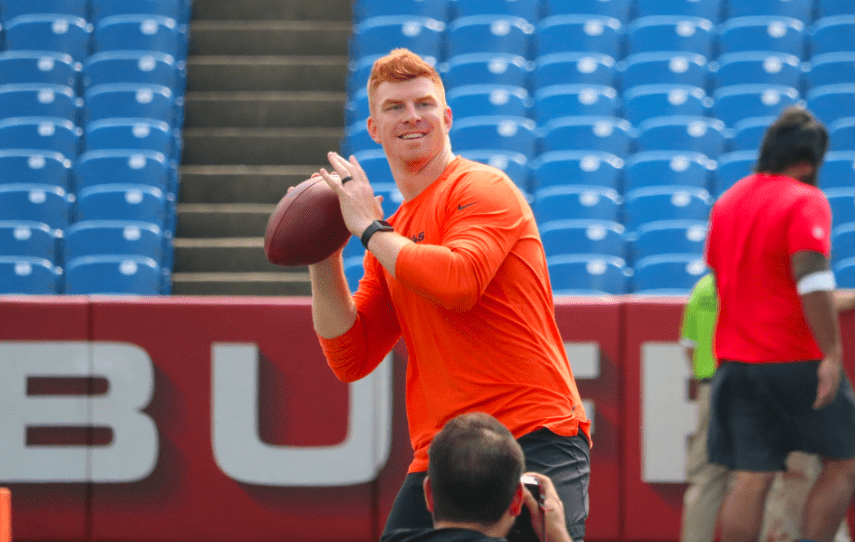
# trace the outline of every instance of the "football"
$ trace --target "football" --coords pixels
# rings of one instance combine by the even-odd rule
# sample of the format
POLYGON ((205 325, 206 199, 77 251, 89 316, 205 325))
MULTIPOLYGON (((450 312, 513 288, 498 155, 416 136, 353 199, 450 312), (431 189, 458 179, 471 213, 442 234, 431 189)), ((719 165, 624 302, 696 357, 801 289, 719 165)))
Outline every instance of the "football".
POLYGON ((277 205, 269 219, 265 233, 264 250, 269 261, 278 265, 291 267, 309 265, 326 259, 346 244, 350 236, 343 219, 337 195, 321 177, 314 177, 300 183, 286 194, 277 205))

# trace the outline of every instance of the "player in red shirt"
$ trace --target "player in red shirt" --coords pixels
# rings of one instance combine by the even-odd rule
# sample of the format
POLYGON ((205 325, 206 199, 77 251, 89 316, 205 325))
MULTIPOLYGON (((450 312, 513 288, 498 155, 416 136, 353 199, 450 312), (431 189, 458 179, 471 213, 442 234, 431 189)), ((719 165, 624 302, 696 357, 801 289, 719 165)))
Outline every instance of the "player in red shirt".
POLYGON ((563 502, 568 533, 578 542, 583 538, 588 501, 590 427, 554 317, 554 306, 544 252, 532 210, 520 191, 502 171, 453 155, 448 134, 453 120, 440 77, 432 67, 410 51, 397 50, 375 62, 368 84, 370 109, 367 125, 370 136, 382 145, 396 183, 405 200, 386 223, 369 181, 356 159, 330 153, 329 160, 337 175, 322 169, 319 173, 338 194, 346 226, 366 245, 365 272, 356 293, 351 296, 344 278, 341 253, 310 267, 313 323, 331 369, 344 382, 362 378, 375 368, 402 336, 408 351, 406 405, 414 459, 386 522, 385 535, 397 528, 431 527, 432 519, 426 507, 422 487, 428 465, 429 444, 447 421, 465 412, 480 411, 493 415, 510 430, 525 452, 526 469, 550 476, 563 502))
POLYGON ((736 470, 736 481, 721 509, 721 539, 725 542, 756 542, 761 525, 765 498, 776 471, 784 470, 787 453, 796 450, 821 455, 825 465, 806 503, 801 532, 806 541, 831 542, 855 491, 855 395, 841 365, 842 347, 834 300, 835 278, 829 269, 831 214, 828 201, 817 187, 817 175, 828 145, 827 130, 805 110, 790 107, 769 128, 762 143, 755 174, 742 179, 720 197, 711 214, 706 256, 718 284, 720 312, 714 341, 719 367, 713 382, 709 450, 711 460, 736 470))

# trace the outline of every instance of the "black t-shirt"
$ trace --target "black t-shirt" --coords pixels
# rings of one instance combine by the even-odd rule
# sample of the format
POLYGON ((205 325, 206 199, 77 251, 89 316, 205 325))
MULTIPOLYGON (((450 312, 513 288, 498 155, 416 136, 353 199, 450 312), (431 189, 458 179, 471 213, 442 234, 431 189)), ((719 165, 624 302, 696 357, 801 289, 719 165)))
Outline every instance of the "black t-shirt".
POLYGON ((440 529, 428 528, 421 528, 419 529, 396 529, 381 539, 381 542, 506 542, 505 538, 496 538, 490 537, 478 531, 460 528, 444 528, 440 529))

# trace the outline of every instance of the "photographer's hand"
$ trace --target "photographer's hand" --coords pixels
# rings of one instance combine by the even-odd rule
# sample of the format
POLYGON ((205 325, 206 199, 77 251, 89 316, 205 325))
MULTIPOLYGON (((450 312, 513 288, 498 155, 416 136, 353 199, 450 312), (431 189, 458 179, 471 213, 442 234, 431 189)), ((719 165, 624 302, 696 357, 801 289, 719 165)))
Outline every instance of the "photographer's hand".
POLYGON ((525 503, 529 511, 535 533, 542 542, 573 542, 566 527, 563 503, 557 493, 550 479, 546 476, 538 473, 529 472, 525 474, 535 477, 539 481, 541 493, 544 497, 542 505, 538 503, 529 491, 525 489, 525 503))

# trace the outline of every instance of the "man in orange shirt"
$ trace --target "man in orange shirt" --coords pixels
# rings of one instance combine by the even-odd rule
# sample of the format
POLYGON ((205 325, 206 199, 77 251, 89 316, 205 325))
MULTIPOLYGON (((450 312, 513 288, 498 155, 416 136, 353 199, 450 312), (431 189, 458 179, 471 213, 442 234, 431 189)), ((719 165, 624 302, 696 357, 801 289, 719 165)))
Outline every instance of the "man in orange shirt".
POLYGON ((550 476, 564 504, 568 533, 581 541, 588 509, 590 428, 554 317, 554 307, 544 252, 531 208, 513 182, 502 171, 453 155, 448 134, 453 120, 438 73, 410 51, 398 49, 374 63, 368 86, 371 117, 367 121, 369 135, 382 146, 404 201, 387 223, 367 177, 355 158, 328 154, 334 173, 321 168, 319 173, 338 195, 346 226, 366 245, 365 274, 353 297, 347 287, 340 253, 310 267, 313 323, 330 366, 341 381, 354 381, 370 373, 403 335, 408 349, 406 404, 414 459, 387 521, 385 534, 397 528, 431 527, 432 521, 422 493, 431 439, 450 418, 475 410, 492 414, 510 429, 526 454, 526 469, 550 476))

